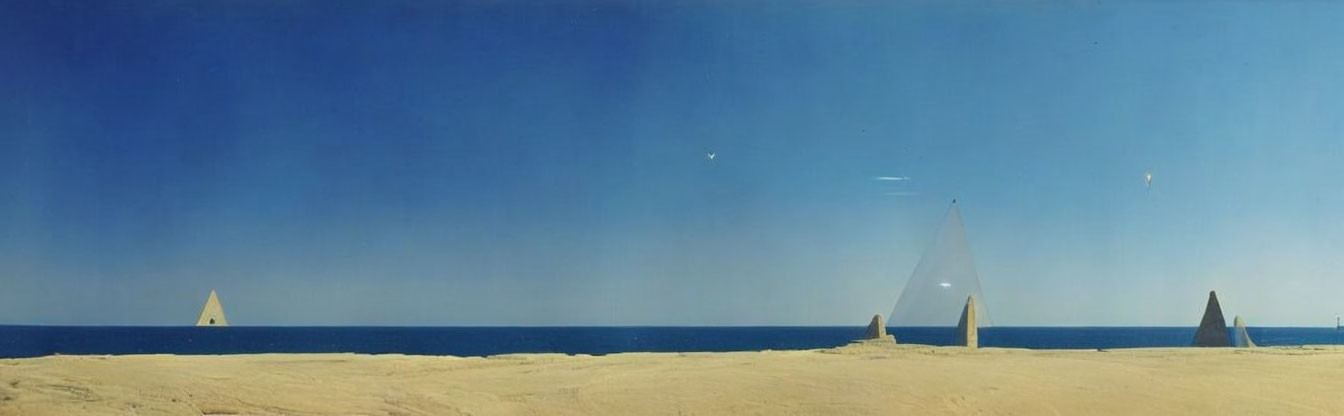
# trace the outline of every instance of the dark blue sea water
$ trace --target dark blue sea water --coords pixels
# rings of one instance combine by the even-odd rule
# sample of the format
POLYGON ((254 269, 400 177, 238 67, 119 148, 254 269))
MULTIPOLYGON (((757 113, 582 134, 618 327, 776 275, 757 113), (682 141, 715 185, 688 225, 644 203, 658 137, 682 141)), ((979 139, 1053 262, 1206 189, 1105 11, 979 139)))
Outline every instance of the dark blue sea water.
MULTIPOLYGON (((29 357, 56 354, 153 354, 320 353, 326 352, 391 353, 426 355, 480 356, 513 353, 603 354, 625 352, 722 351, 806 349, 837 347, 863 335, 864 327, 230 327, 224 328, 154 327, 0 326, 0 358, 29 357)), ((1046 349, 1076 349, 1189 346, 1196 328, 1150 327, 994 327, 979 329, 980 346, 1046 349)), ((1248 332, 1258 345, 1344 344, 1344 332, 1329 328, 1249 328, 1248 332)), ((946 345, 953 341, 953 328, 890 328, 902 343, 946 345)))

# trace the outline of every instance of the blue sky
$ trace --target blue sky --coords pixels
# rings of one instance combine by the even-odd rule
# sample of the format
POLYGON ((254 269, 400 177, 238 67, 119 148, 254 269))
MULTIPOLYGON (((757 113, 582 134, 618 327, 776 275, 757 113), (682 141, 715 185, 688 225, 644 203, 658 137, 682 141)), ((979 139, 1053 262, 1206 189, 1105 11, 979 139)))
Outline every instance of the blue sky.
POLYGON ((11 2, 0 5, 0 323, 190 325, 210 289, 218 290, 232 323, 244 325, 855 325, 891 309, 952 198, 959 198, 989 307, 998 325, 1196 325, 1208 290, 1217 289, 1225 312, 1257 325, 1326 325, 1344 311, 1344 263, 1344 80, 1342 5, 1319 2, 992 2, 675 2, 127 2, 11 2), (1151 191, 1142 184, 1146 169, 1155 175, 1151 191))

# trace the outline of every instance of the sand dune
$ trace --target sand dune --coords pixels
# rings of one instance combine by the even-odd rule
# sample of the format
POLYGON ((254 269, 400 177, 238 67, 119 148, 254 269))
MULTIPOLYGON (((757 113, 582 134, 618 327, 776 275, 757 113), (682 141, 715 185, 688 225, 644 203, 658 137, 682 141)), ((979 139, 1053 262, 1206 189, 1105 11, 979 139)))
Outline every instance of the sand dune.
POLYGON ((153 414, 367 414, 391 415, 518 414, 698 414, 1031 414, 1344 414, 1344 348, 1326 347, 1235 349, 1149 349, 1082 351, 944 348, 877 344, 825 350, 722 353, 631 353, 596 357, 534 354, 473 358, 337 354, 278 354, 211 356, 66 356, 0 360, 0 415, 153 414))

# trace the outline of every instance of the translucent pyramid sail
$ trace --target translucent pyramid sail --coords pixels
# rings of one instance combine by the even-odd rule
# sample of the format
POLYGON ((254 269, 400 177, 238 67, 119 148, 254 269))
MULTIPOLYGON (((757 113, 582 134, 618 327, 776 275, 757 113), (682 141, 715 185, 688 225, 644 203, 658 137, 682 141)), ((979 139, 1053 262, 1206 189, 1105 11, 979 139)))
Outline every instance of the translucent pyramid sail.
POLYGON ((222 306, 215 291, 212 290, 203 308, 195 326, 229 326, 225 318, 222 306))
POLYGON ((955 199, 948 209, 940 229, 932 244, 926 251, 908 280, 888 320, 890 326, 928 326, 951 327, 957 325, 968 297, 974 298, 975 321, 980 326, 992 326, 985 302, 958 206, 955 199))
POLYGON ((1234 316, 1234 336, 1232 339, 1232 346, 1239 348, 1254 348, 1257 346, 1249 336, 1244 322, 1240 316, 1234 316))

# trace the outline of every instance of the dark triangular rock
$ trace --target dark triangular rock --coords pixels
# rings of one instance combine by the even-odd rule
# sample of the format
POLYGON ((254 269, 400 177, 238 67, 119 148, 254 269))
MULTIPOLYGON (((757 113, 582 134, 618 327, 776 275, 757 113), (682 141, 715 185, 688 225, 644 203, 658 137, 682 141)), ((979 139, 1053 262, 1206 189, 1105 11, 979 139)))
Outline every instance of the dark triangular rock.
POLYGON ((1193 342, 1193 346, 1200 347, 1230 347, 1230 341, 1228 335, 1228 329, 1215 292, 1211 290, 1205 312, 1195 335, 1193 342))

